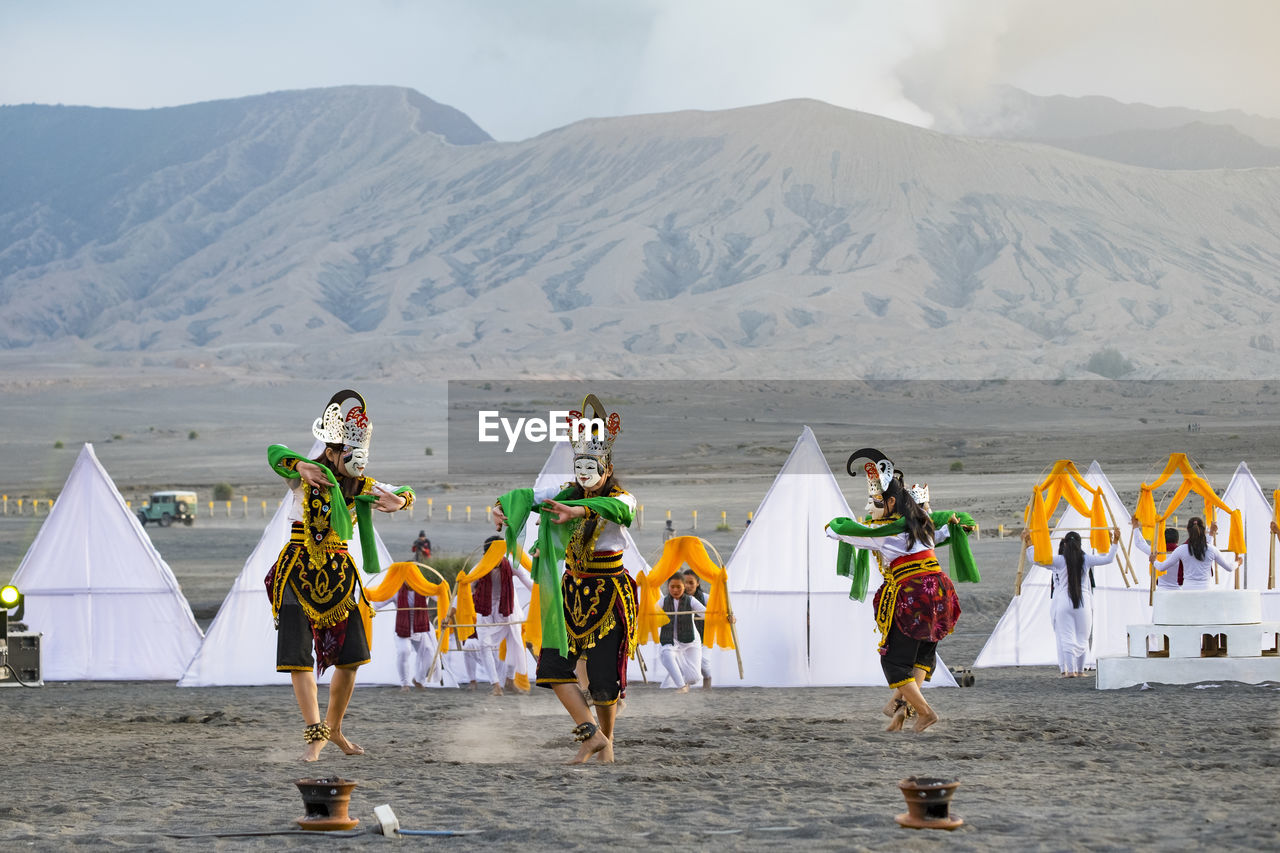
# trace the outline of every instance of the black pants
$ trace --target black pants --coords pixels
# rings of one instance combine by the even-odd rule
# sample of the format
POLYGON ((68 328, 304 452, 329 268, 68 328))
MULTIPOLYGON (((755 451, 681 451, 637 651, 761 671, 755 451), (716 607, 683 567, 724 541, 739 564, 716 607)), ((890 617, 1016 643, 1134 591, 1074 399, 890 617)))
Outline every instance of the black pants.
POLYGON ((557 684, 576 683, 575 663, 585 653, 589 691, 593 701, 598 705, 610 705, 616 703, 620 692, 619 669, 620 644, 625 641, 625 637, 622 621, 618 620, 614 627, 592 647, 579 655, 563 656, 555 647, 543 646, 539 655, 536 673, 537 686, 552 688, 557 684))
POLYGON ((881 659, 882 669, 890 687, 898 687, 914 679, 914 668, 919 667, 925 670, 925 681, 930 680, 936 661, 937 642, 915 640, 904 634, 894 625, 890 629, 881 659))

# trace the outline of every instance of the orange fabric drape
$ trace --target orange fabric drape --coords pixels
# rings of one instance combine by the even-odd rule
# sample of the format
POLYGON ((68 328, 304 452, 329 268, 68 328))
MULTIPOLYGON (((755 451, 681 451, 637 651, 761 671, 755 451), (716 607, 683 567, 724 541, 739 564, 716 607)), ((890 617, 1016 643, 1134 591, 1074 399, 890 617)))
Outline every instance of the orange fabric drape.
POLYGON ((1164 544, 1163 533, 1169 519, 1187 497, 1193 492, 1204 500, 1204 520, 1207 528, 1213 524, 1216 510, 1220 509, 1229 514, 1232 523, 1226 550, 1239 554, 1245 553, 1246 549, 1241 511, 1231 508, 1215 494, 1210 484, 1193 469, 1185 453, 1172 453, 1164 469, 1154 482, 1140 485, 1139 499, 1135 514, 1141 524, 1143 536, 1152 542, 1157 556, 1164 556, 1164 544), (1157 513, 1153 492, 1176 474, 1180 474, 1183 480, 1163 513, 1157 513))
POLYGON ((1091 528, 1089 542, 1094 551, 1107 552, 1111 547, 1110 527, 1101 490, 1090 485, 1070 460, 1057 460, 1042 482, 1033 487, 1033 496, 1024 514, 1024 521, 1030 530, 1035 562, 1048 563, 1054 559, 1048 524, 1060 501, 1064 500, 1079 513, 1088 519, 1091 528), (1086 502, 1082 492, 1090 494, 1091 500, 1086 502))
MULTIPOLYGON (((448 613, 450 605, 450 592, 447 583, 440 581, 429 581, 424 577, 416 564, 412 562, 397 562, 392 564, 379 576, 376 584, 365 587, 365 596, 371 601, 379 602, 386 601, 395 596, 403 584, 408 584, 410 588, 421 595, 437 598, 437 613, 442 617, 448 613)), ((437 635, 447 651, 447 637, 440 636, 436 627, 437 635)), ((366 632, 370 631, 371 627, 366 621, 366 632)), ((367 637, 372 641, 372 633, 367 633, 367 637)))
POLYGON ((638 608, 637 643, 659 642, 660 628, 671 620, 660 612, 662 590, 669 578, 687 564, 710 589, 704 617, 704 645, 729 649, 734 648, 729 622, 729 599, 727 585, 727 572, 710 558, 701 540, 693 536, 679 536, 666 541, 661 558, 648 574, 642 573, 637 579, 640 589, 638 608))
MULTIPOLYGON (((479 562, 468 571, 459 571, 456 577, 455 588, 457 602, 456 619, 459 625, 473 625, 476 621, 476 613, 472 594, 471 585, 486 575, 499 565, 505 555, 506 545, 502 539, 490 543, 479 562)), ((519 555, 520 563, 527 570, 531 567, 531 560, 522 548, 519 555)), ((475 634, 475 628, 460 628, 460 637, 464 640, 475 634)), ((529 628, 527 620, 523 629, 527 640, 529 628)), ((540 613, 531 607, 528 614, 540 613)), ((534 589, 534 596, 538 595, 536 583, 534 589)), ((540 622, 538 628, 540 640, 540 622)))

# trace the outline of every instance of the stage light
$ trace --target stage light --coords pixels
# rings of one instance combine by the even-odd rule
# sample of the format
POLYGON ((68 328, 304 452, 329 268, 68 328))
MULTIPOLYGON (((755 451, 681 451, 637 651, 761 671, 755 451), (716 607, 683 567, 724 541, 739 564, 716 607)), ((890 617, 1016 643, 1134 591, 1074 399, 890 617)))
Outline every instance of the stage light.
POLYGON ((24 608, 24 597, 16 586, 10 584, 0 588, 0 609, 7 611, 16 608, 16 612, 13 615, 13 619, 17 621, 22 619, 24 608))
MULTIPOLYGON (((15 585, 10 584, 0 588, 0 644, 7 640, 8 634, 9 610, 16 608, 13 618, 15 625, 19 624, 24 612, 24 597, 15 585)), ((0 656, 0 663, 7 663, 7 654, 0 656)), ((7 652, 7 645, 0 651, 7 652)))

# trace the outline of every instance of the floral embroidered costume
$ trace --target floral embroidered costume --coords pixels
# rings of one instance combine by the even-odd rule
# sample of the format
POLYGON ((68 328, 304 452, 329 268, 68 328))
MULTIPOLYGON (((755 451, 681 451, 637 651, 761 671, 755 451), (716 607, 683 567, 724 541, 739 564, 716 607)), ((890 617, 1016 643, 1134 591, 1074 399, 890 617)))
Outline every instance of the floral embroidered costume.
MULTIPOLYGON (((875 555, 883 580, 873 599, 882 665, 889 686, 896 688, 913 680, 915 669, 923 670, 925 681, 931 677, 936 661, 936 644, 953 631, 961 611, 952 581, 942 570, 934 552, 934 545, 950 541, 953 572, 959 581, 979 580, 964 528, 973 526, 973 519, 966 513, 939 512, 927 514, 935 529, 931 537, 913 538, 903 517, 898 513, 858 523, 848 518, 833 519, 827 526, 828 536, 841 541, 838 573, 853 576, 852 598, 866 600, 870 553, 875 555)), ((874 450, 856 452, 849 460, 850 470, 854 460, 868 454, 881 457, 876 463, 868 463, 866 468, 872 507, 884 505, 879 503, 893 476, 892 463, 874 450)), ((928 507, 928 487, 917 485, 904 490, 917 506, 928 507)))

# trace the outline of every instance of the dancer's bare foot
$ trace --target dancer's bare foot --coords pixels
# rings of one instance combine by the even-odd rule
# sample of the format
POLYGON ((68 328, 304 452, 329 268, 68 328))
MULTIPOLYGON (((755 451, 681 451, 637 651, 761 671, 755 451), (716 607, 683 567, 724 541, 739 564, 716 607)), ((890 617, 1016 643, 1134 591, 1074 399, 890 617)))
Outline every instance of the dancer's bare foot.
POLYGON ((930 707, 926 707, 917 711, 917 720, 913 727, 913 731, 918 732, 922 732, 940 720, 938 714, 930 707))
POLYGON ((400 692, 408 692, 411 688, 407 685, 402 685, 400 688, 400 692))
POLYGON ((504 695, 502 684, 494 683, 492 687, 491 694, 497 696, 504 695))
POLYGON ((425 685, 417 680, 416 679, 412 682, 414 687, 420 690, 425 689, 425 685))
POLYGON ((347 739, 338 729, 333 729, 329 739, 335 743, 346 755, 361 755, 366 752, 363 748, 347 739))
POLYGON ((900 731, 903 727, 904 723, 908 716, 908 710, 905 704, 894 712, 888 725, 884 731, 900 731))
POLYGON ((477 687, 477 683, 475 681, 471 681, 468 685, 466 689, 469 691, 475 691, 477 687))
POLYGON ((687 684, 686 684, 676 690, 675 692, 680 693, 689 693, 689 688, 687 684))
POLYGON ((299 759, 304 762, 313 762, 318 760, 321 751, 327 741, 323 740, 319 740, 307 744, 304 753, 299 759))
POLYGON ((572 765, 585 764, 592 756, 606 749, 611 749, 611 742, 598 729, 586 740, 582 742, 574 759, 567 764, 572 765))
POLYGON ((900 700, 899 700, 896 695, 890 698, 882 710, 884 716, 892 718, 898 709, 900 700))
POLYGON ((610 764, 614 763, 614 750, 611 740, 608 745, 595 754, 595 760, 599 763, 606 764, 610 764))

